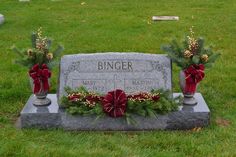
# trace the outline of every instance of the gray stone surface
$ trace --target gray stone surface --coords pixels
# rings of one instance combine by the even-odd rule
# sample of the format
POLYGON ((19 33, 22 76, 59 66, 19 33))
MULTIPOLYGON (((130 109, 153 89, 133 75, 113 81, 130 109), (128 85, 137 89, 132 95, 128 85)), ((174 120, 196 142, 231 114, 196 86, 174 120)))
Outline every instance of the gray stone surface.
POLYGON ((135 125, 128 125, 125 119, 126 118, 112 118, 107 116, 96 120, 96 116, 73 116, 69 115, 64 112, 62 112, 62 125, 65 130, 90 130, 97 131, 95 130, 108 131, 114 131, 116 130, 121 131, 125 131, 146 130, 162 130, 166 128, 167 126, 168 117, 166 116, 161 115, 156 118, 147 118, 139 116, 133 115, 134 120, 138 123, 135 125))
MULTIPOLYGON (((198 101, 198 104, 195 106, 180 106, 178 111, 174 112, 164 115, 160 115, 156 118, 147 118, 139 116, 134 117, 138 125, 127 125, 127 124, 124 118, 113 118, 107 117, 101 118, 95 121, 96 116, 72 116, 66 113, 63 109, 59 109, 56 99, 56 94, 49 94, 48 97, 52 100, 52 104, 47 107, 35 107, 32 103, 34 96, 32 95, 24 108, 21 113, 20 122, 21 120, 21 128, 35 127, 40 128, 62 128, 66 130, 89 130, 112 131, 118 130, 125 131, 130 131, 153 130, 180 130, 191 129, 195 127, 206 127, 209 123, 210 115, 210 111, 201 94, 196 92, 195 97, 198 101)), ((180 95, 180 93, 173 93, 174 97, 180 95)))
POLYGON ((57 101, 56 94, 49 94, 48 97, 49 98, 51 99, 51 104, 48 106, 37 106, 37 107, 33 105, 33 101, 37 98, 33 95, 32 94, 25 106, 21 112, 20 120, 21 126, 22 128, 33 127, 42 128, 46 128, 59 127, 61 124, 61 116, 59 112, 59 107, 57 101))
POLYGON ((1 13, 0 15, 0 25, 4 23, 5 19, 3 15, 1 13))
POLYGON ((166 55, 148 54, 138 53, 98 53, 94 54, 87 54, 67 55, 63 56, 60 63, 60 67, 59 90, 58 92, 59 98, 65 94, 64 89, 65 86, 68 86, 72 88, 76 88, 80 86, 85 86, 88 90, 96 91, 102 93, 106 93, 109 91, 116 89, 123 89, 127 93, 131 93, 141 91, 149 91, 152 89, 160 89, 171 90, 172 86, 171 62, 169 58, 166 57, 166 55))

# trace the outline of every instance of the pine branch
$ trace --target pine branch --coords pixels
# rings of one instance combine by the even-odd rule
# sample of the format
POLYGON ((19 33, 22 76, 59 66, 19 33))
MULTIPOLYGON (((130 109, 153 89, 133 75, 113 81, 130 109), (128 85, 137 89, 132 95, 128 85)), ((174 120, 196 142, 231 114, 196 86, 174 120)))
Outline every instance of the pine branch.
POLYGON ((50 49, 52 44, 52 40, 50 39, 48 39, 47 42, 47 49, 50 49))
POLYGON ((174 52, 177 56, 181 56, 182 54, 182 49, 181 48, 175 39, 173 40, 172 40, 171 44, 173 48, 174 52))
POLYGON ((60 54, 64 49, 64 47, 60 45, 59 45, 55 51, 53 53, 54 56, 59 56, 60 54))
POLYGON ((14 44, 11 48, 13 51, 21 57, 24 57, 24 55, 17 47, 16 48, 14 44))
POLYGON ((208 63, 214 63, 216 60, 216 58, 217 60, 220 55, 220 53, 216 53, 212 55, 211 55, 208 60, 208 63))
POLYGON ((35 48, 36 48, 36 43, 37 35, 34 31, 31 36, 32 47, 35 48))
POLYGON ((202 53, 204 49, 204 42, 205 42, 203 38, 201 37, 200 36, 197 40, 198 45, 197 54, 203 55, 202 54, 202 53))

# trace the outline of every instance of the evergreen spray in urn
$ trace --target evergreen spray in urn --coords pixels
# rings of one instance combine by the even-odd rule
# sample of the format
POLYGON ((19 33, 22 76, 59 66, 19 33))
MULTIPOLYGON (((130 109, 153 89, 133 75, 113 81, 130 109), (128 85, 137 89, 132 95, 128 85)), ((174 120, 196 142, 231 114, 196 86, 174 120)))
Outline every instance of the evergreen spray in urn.
POLYGON ((181 69, 179 76, 179 81, 180 87, 184 96, 183 103, 183 105, 196 105, 197 103, 196 98, 195 100, 194 95, 197 89, 198 85, 203 79, 205 76, 205 70, 206 68, 210 68, 216 60, 220 55, 219 53, 214 53, 212 49, 204 47, 204 39, 200 37, 199 38, 195 38, 193 30, 193 27, 190 28, 190 35, 185 38, 183 42, 183 45, 180 45, 176 40, 172 40, 171 44, 165 45, 161 48, 166 52, 173 62, 177 64, 181 69))
POLYGON ((52 40, 42 35, 42 28, 38 28, 37 32, 32 33, 31 37, 32 47, 27 49, 20 50, 14 46, 13 45, 12 49, 20 58, 15 60, 15 63, 28 67, 29 69, 28 73, 30 78, 31 87, 35 97, 33 104, 37 106, 41 106, 50 105, 51 101, 47 98, 47 94, 49 91, 50 87, 49 80, 52 74, 51 73, 50 69, 52 69, 52 67, 56 65, 57 61, 57 60, 54 59, 60 55, 60 54, 64 49, 60 44, 55 51, 51 51, 52 40))

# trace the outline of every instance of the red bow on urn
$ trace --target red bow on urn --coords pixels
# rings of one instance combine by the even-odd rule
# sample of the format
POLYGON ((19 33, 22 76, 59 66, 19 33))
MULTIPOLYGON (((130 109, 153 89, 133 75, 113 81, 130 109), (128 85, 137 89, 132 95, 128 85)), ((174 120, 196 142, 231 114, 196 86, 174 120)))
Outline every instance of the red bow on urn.
POLYGON ((51 102, 51 100, 47 98, 47 94, 49 90, 49 83, 48 79, 51 77, 51 73, 48 68, 46 64, 42 64, 41 69, 39 65, 40 64, 35 64, 29 72, 30 77, 33 79, 34 87, 34 93, 36 98, 33 103, 34 105, 39 106, 49 105, 51 102))
POLYGON ((203 79, 205 75, 204 73, 204 69, 205 69, 203 64, 198 64, 200 65, 195 64, 188 67, 188 68, 184 70, 186 83, 184 91, 184 93, 189 93, 194 94, 196 90, 197 84, 203 79))
POLYGON ((43 64, 41 69, 39 66, 39 64, 37 64, 32 67, 32 68, 29 72, 30 77, 33 79, 34 87, 34 92, 35 94, 41 92, 48 92, 49 88, 49 84, 48 79, 49 78, 51 77, 51 73, 48 68, 46 64, 43 64))

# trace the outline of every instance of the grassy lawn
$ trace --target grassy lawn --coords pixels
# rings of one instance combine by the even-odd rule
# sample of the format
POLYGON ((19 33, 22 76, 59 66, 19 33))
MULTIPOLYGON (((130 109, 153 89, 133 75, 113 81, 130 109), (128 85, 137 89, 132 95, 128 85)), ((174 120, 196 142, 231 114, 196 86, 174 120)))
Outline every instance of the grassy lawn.
MULTIPOLYGON (((60 0, 56 1, 44 0, 33 0, 29 3, 21 3, 16 0, 0 0, 0 13, 5 15, 6 21, 0 28, 0 156, 42 157, 47 156, 83 156, 106 157, 114 156, 119 157, 127 156, 131 157, 152 156, 236 156, 236 62, 236 43, 236 18, 235 14, 236 6, 235 0, 194 0, 190 1, 182 0, 107 0, 84 0, 85 4, 81 5, 81 0, 60 0), (216 50, 222 50, 222 55, 211 71, 206 71, 206 76, 197 90, 203 94, 211 111, 211 125, 198 131, 161 131, 130 133, 116 132, 112 133, 96 132, 66 132, 62 130, 38 130, 34 129, 16 130, 14 124, 20 112, 31 93, 26 69, 12 63, 16 56, 9 48, 14 44, 19 48, 31 47, 29 38, 32 31, 42 26, 47 36, 53 37, 56 43, 63 43, 65 49, 64 54, 104 52, 130 52, 163 53, 160 49, 161 45, 170 41, 171 37, 182 38, 194 24, 196 34, 205 37, 209 44, 214 45, 216 50), (156 22, 151 21, 152 15, 180 15, 180 21, 156 22)), ((178 84, 178 68, 174 66, 173 74, 174 78, 173 85, 174 91, 180 91, 178 84)), ((53 72, 52 85, 52 93, 56 92, 56 83, 59 69, 55 68, 53 72)))

